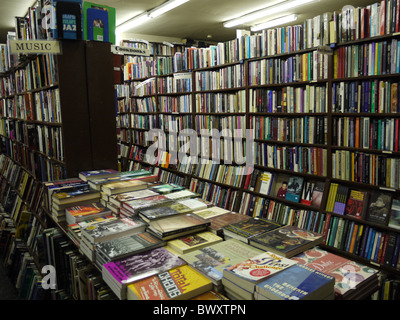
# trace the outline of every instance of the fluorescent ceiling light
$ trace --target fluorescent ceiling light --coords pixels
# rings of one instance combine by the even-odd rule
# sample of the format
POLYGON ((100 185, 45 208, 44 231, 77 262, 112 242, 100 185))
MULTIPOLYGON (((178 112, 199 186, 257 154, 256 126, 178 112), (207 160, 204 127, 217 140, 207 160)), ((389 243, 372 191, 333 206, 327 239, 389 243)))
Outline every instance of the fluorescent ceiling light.
POLYGON ((128 20, 117 26, 116 31, 120 33, 146 22, 152 18, 155 18, 181 5, 191 0, 170 0, 151 10, 142 13, 128 20))
POLYGON ((116 32, 123 32, 138 25, 142 24, 147 21, 151 19, 150 18, 147 12, 144 12, 144 13, 134 17, 121 24, 116 28, 116 32))
POLYGON ((158 17, 159 16, 189 1, 190 0, 173 0, 166 2, 159 6, 149 12, 149 16, 152 18, 158 17))
POLYGON ((267 22, 256 25, 250 28, 252 32, 258 31, 280 25, 292 22, 297 20, 297 15, 293 14, 291 14, 283 17, 268 21, 267 22))
POLYGON ((229 28, 239 25, 244 24, 248 22, 260 19, 264 17, 270 16, 274 14, 282 12, 305 4, 320 0, 293 0, 291 1, 286 1, 282 3, 268 7, 243 16, 229 21, 224 23, 224 27, 229 28))

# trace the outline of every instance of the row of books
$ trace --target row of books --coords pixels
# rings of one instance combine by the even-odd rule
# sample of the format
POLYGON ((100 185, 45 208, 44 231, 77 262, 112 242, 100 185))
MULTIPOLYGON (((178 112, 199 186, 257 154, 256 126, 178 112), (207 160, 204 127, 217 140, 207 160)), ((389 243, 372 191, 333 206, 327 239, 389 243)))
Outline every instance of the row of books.
POLYGON ((230 66, 222 67, 216 70, 196 71, 194 76, 195 80, 194 87, 196 91, 217 90, 236 88, 241 88, 246 85, 245 76, 245 71, 244 64, 237 64, 230 66))
POLYGON ((189 73, 174 73, 173 76, 161 77, 157 78, 157 93, 160 94, 173 93, 177 93, 192 92, 192 74, 188 72, 189 73))
POLYGON ((131 98, 130 100, 129 98, 129 103, 123 112, 133 112, 146 113, 150 113, 157 112, 157 106, 155 97, 144 97, 146 98, 135 99, 131 98))
POLYGON ((181 49, 181 47, 177 45, 173 45, 169 43, 165 42, 151 42, 144 40, 140 39, 136 39, 134 40, 121 40, 120 45, 123 46, 131 47, 132 48, 149 49, 151 55, 161 55, 172 56, 175 52, 179 52, 181 49))
POLYGON ((147 131, 137 130, 131 130, 131 128, 125 128, 121 127, 119 132, 120 138, 121 141, 127 143, 132 143, 137 144, 143 146, 148 146, 149 144, 147 136, 148 137, 149 136, 147 131))
POLYGON ((156 78, 153 77, 146 80, 138 82, 130 82, 130 95, 133 96, 139 97, 147 95, 155 95, 156 91, 156 78))
POLYGON ((371 81, 333 82, 332 93, 333 97, 332 102, 332 110, 333 112, 382 113, 394 113, 399 112, 398 106, 399 96, 399 86, 398 82, 373 80, 371 81))
POLYGON ((400 67, 399 53, 400 47, 400 43, 396 38, 388 41, 375 42, 362 44, 357 44, 339 47, 334 53, 334 78, 356 77, 363 76, 372 76, 399 73, 400 67))
POLYGON ((326 243, 331 246, 361 257, 381 265, 396 269, 399 268, 399 256, 398 243, 400 239, 398 239, 398 234, 377 229, 366 224, 366 226, 355 221, 348 220, 338 217, 328 216, 326 224, 326 243))
POLYGON ((379 118, 361 117, 341 117, 337 118, 333 118, 332 131, 332 141, 334 145, 341 147, 349 147, 370 149, 392 151, 399 151, 400 147, 399 143, 400 139, 399 133, 400 123, 400 118, 390 118, 384 119, 379 118))
POLYGON ((196 109, 194 110, 198 113, 223 113, 246 112, 246 95, 244 90, 240 90, 232 93, 227 93, 223 92, 219 93, 200 93, 195 95, 195 103, 196 109))
POLYGON ((54 127, 37 125, 36 127, 37 133, 37 138, 36 142, 37 144, 37 150, 35 145, 35 150, 39 151, 51 158, 56 159, 61 162, 65 161, 64 160, 64 151, 63 142, 62 127, 54 127))
POLYGON ((313 86, 307 85, 304 87, 293 87, 289 86, 278 89, 250 89, 249 92, 250 99, 249 100, 249 112, 288 113, 322 113, 327 112, 327 97, 328 91, 326 86, 313 86))
POLYGON ((400 168, 399 163, 400 159, 384 154, 371 154, 363 152, 356 152, 344 150, 335 150, 332 154, 332 177, 338 179, 357 182, 390 188, 399 189, 400 185, 399 176, 399 172, 400 168))
POLYGON ((159 126, 162 130, 172 132, 179 133, 183 130, 188 128, 192 128, 192 116, 190 115, 178 115, 160 114, 159 117, 159 126))
POLYGON ((369 191, 352 188, 342 184, 332 182, 330 185, 326 207, 326 211, 341 215, 345 215, 353 217, 357 219, 369 221, 381 225, 388 226, 394 229, 400 229, 398 222, 400 200, 395 197, 393 193, 386 191, 377 190, 369 191))
POLYGON ((246 133, 246 117, 237 115, 238 116, 231 116, 223 114, 222 116, 216 115, 196 115, 195 121, 196 129, 199 134, 203 134, 203 130, 204 131, 212 136, 214 129, 217 129, 219 134, 224 134, 224 130, 228 130, 230 133, 229 137, 245 137, 246 133))
POLYGON ((129 116, 129 121, 130 125, 127 126, 130 127, 134 129, 150 129, 157 128, 157 116, 153 115, 132 114, 128 114, 127 116, 129 116))
POLYGON ((321 176, 327 176, 327 150, 322 148, 308 147, 296 146, 292 147, 288 146, 272 145, 259 142, 255 142, 254 158, 255 164, 266 167, 291 171, 321 176))
POLYGON ((192 111, 192 96, 190 95, 181 95, 177 96, 160 96, 158 97, 159 107, 159 112, 183 113, 191 113, 192 111))
POLYGON ((249 63, 249 76, 248 85, 257 85, 276 84, 300 82, 315 81, 327 79, 328 75, 328 55, 319 53, 318 51, 312 51, 312 52, 290 56, 286 58, 273 58, 251 61, 249 63))
POLYGON ((326 136, 327 132, 327 118, 320 116, 304 116, 293 118, 285 118, 261 116, 250 116, 250 125, 254 132, 254 139, 267 140, 302 143, 323 145, 327 143, 326 136))

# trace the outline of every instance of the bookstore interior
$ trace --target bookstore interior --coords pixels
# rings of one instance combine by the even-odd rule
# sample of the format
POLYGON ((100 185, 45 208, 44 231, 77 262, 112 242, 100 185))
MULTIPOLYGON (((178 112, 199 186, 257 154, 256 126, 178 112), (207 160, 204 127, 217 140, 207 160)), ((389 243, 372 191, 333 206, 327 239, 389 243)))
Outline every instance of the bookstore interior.
MULTIPOLYGON (((117 26, 118 10, 107 1, 57 0, 33 0, 20 17, 15 17, 0 46, 0 265, 21 300, 400 300, 400 0, 383 0, 359 6, 349 3, 334 12, 328 8, 302 21, 287 16, 280 5, 295 7, 311 1, 287 0, 255 12, 264 15, 281 12, 281 16, 260 26, 236 28, 236 35, 226 41, 188 40, 175 41, 125 36, 131 22, 153 18, 188 1, 169 0, 117 26)), ((244 11, 236 25, 243 26, 251 16, 244 11)))

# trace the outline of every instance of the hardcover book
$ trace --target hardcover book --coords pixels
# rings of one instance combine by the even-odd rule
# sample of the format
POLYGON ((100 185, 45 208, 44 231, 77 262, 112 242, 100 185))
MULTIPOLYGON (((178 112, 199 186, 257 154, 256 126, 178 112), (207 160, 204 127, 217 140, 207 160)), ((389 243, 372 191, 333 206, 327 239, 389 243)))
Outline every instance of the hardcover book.
POLYGON ((223 275, 223 269, 236 265, 236 264, 262 253, 262 251, 256 248, 242 242, 242 241, 235 239, 231 239, 197 250, 188 253, 181 256, 188 264, 200 272, 213 282, 216 286, 220 286, 223 275))
POLYGON ((111 201, 119 207, 121 207, 122 203, 134 200, 151 197, 157 196, 159 195, 155 192, 148 189, 142 189, 144 190, 140 190, 122 193, 111 196, 109 200, 111 201))
POLYGON ((129 285, 127 291, 127 300, 185 300, 190 299, 207 292, 212 289, 212 282, 188 265, 184 265, 158 274, 142 280, 140 280, 129 285))
POLYGON ((311 206, 315 207, 320 208, 324 190, 324 182, 316 182, 313 189, 312 193, 311 202, 311 206))
POLYGON ((333 300, 334 296, 334 290, 335 278, 314 269, 298 264, 296 264, 268 278, 264 281, 256 285, 256 291, 267 299, 274 300, 321 300, 328 299, 333 300))
POLYGON ((133 200, 127 201, 122 203, 122 208, 126 209, 128 211, 133 214, 138 212, 139 210, 152 207, 163 205, 168 203, 172 203, 172 200, 171 200, 167 198, 163 195, 156 195, 158 196, 153 196, 140 199, 133 200))
POLYGON ((163 247, 162 247, 136 254, 128 257, 111 262, 103 265, 102 270, 103 279, 120 299, 126 299, 126 287, 131 283, 154 275, 185 264, 186 262, 163 247))
POLYGON ((317 233, 293 226, 288 225, 254 237, 250 238, 249 243, 251 245, 266 251, 270 251, 279 255, 289 258, 314 246, 322 242, 324 239, 322 234, 317 233))
POLYGON ((400 230, 400 200, 396 199, 393 199, 392 204, 390 217, 389 222, 389 227, 400 230))
POLYGON ((389 218, 391 209, 392 199, 391 194, 375 190, 371 192, 370 199, 367 212, 367 220, 381 225, 388 225, 389 218))
POLYGON ((246 243, 248 243, 251 238, 258 235, 262 234, 281 227, 281 225, 275 222, 271 221, 261 218, 256 218, 250 217, 249 219, 231 224, 223 227, 223 233, 226 238, 235 238, 246 243))
POLYGON ((292 176, 289 180, 286 194, 285 199, 291 201, 296 202, 300 202, 300 198, 302 193, 304 181, 303 177, 296 176, 292 176))
POLYGON ((95 190, 88 189, 85 187, 81 188, 77 187, 78 188, 72 188, 67 191, 60 191, 55 193, 54 192, 52 197, 53 203, 58 204, 56 205, 74 204, 74 202, 78 202, 86 200, 91 200, 95 201, 95 199, 100 199, 100 192, 95 190))
POLYGON ((148 229, 153 233, 160 238, 164 240, 169 240, 185 235, 198 232, 206 229, 210 222, 195 215, 191 213, 186 214, 177 215, 166 218, 160 219, 154 221, 150 221, 148 225, 148 229))

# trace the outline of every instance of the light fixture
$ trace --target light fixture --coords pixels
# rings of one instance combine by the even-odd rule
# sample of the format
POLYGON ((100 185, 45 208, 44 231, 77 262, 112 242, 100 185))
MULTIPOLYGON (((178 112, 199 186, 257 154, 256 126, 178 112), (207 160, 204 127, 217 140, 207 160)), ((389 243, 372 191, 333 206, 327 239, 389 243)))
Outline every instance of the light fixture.
POLYGON ((189 1, 190 0, 172 0, 166 2, 161 5, 150 11, 149 12, 149 16, 152 18, 158 17, 164 13, 169 11, 189 1))
POLYGON ((119 33, 123 32, 129 29, 139 25, 142 24, 148 20, 150 20, 150 18, 147 12, 145 12, 132 18, 123 23, 116 27, 116 32, 119 33))
POLYGON ((292 0, 290 1, 285 1, 284 3, 280 3, 254 12, 237 18, 224 23, 224 27, 229 28, 266 17, 281 12, 312 2, 320 0, 292 0))
POLYGON ((116 30, 117 34, 123 32, 129 29, 144 23, 149 20, 157 17, 183 4, 191 0, 170 0, 151 10, 142 13, 128 20, 117 26, 116 30))
POLYGON ((292 22, 297 20, 297 15, 293 14, 285 16, 279 18, 262 23, 254 26, 249 29, 254 32, 259 31, 265 29, 280 25, 292 22))

